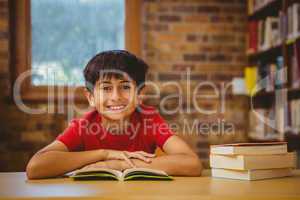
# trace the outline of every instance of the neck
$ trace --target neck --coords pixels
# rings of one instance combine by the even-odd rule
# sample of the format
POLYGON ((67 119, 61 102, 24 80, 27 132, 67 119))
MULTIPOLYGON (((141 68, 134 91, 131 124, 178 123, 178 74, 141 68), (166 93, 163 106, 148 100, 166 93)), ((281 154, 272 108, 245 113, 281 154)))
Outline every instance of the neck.
POLYGON ((107 118, 103 116, 102 119, 101 123, 104 128, 108 131, 110 132, 121 133, 125 131, 128 126, 130 122, 130 116, 123 118, 119 120, 112 120, 107 118))

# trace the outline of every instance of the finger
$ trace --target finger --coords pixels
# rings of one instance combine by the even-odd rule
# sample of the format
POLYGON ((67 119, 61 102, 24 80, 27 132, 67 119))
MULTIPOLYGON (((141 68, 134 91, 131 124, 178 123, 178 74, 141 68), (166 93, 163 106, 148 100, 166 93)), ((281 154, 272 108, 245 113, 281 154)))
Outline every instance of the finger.
POLYGON ((136 167, 132 161, 127 157, 127 153, 125 152, 123 152, 122 155, 125 161, 132 167, 136 167))
POLYGON ((147 157, 155 157, 156 155, 155 154, 151 154, 143 151, 139 151, 136 153, 139 153, 147 157))
POLYGON ((86 166, 82 169, 89 169, 93 167, 94 165, 95 164, 91 164, 86 166))
POLYGON ((88 165, 86 166, 85 166, 81 169, 85 169, 84 170, 89 168, 91 166, 88 165))
POLYGON ((133 157, 144 161, 149 163, 150 162, 152 161, 150 159, 146 157, 141 154, 137 153, 131 153, 131 157, 133 157))

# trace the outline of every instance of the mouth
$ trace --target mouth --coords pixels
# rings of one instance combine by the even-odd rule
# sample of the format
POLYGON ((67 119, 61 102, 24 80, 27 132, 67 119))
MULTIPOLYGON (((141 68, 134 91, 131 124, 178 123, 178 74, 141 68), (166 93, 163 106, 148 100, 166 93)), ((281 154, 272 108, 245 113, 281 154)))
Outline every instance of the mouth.
POLYGON ((110 106, 105 106, 111 111, 119 111, 123 110, 126 106, 124 105, 112 105, 110 106))

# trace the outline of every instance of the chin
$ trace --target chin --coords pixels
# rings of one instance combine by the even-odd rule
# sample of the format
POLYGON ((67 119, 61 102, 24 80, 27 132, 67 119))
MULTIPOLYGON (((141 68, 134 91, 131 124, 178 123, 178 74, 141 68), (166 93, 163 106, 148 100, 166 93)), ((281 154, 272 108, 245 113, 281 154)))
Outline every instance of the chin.
POLYGON ((123 117, 115 116, 107 115, 106 118, 108 118, 110 120, 115 121, 119 121, 125 118, 123 117))
POLYGON ((106 112, 105 117, 110 120, 117 121, 121 120, 127 117, 129 115, 127 115, 123 113, 107 113, 106 112))

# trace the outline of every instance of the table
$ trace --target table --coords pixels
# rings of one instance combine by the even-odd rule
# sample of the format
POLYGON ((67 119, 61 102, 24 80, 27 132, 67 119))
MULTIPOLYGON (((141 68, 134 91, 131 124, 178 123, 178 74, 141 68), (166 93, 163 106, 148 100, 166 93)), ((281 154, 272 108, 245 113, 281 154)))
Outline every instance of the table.
POLYGON ((228 199, 232 200, 237 199, 270 199, 274 200, 279 199, 300 199, 300 170, 294 172, 295 176, 283 178, 255 181, 244 181, 225 179, 213 178, 209 176, 209 172, 205 171, 203 177, 174 177, 175 181, 129 181, 125 182, 117 181, 74 181, 68 178, 58 178, 39 180, 27 180, 25 172, 7 173, 0 173, 0 199, 138 199, 142 200, 153 199, 219 199, 225 200, 228 199))

